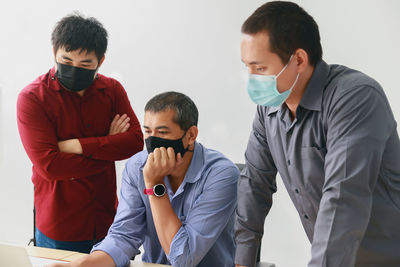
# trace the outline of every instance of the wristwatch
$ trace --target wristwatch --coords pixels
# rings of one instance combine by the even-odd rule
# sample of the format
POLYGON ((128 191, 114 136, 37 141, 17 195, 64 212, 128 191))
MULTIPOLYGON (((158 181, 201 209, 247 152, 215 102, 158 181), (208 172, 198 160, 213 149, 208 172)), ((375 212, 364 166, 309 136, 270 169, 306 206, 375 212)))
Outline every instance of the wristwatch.
POLYGON ((144 190, 144 194, 147 195, 153 195, 157 197, 162 197, 166 192, 166 188, 164 184, 157 184, 152 187, 154 188, 145 188, 144 190))

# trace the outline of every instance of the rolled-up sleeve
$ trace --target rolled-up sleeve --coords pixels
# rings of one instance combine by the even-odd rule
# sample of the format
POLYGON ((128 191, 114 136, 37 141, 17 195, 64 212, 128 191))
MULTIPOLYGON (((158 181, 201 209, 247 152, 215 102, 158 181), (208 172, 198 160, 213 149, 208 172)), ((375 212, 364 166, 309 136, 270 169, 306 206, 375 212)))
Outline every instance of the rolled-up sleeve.
POLYGON ((134 171, 134 158, 131 158, 128 162, 123 173, 120 198, 119 204, 116 216, 112 225, 105 239, 101 242, 93 247, 92 251, 100 250, 105 252, 111 256, 117 267, 120 267, 128 265, 131 258, 138 253, 140 247, 144 241, 146 227, 145 210, 145 206, 139 192, 137 185, 137 175, 134 171))
MULTIPOLYGON (((236 206, 237 194, 237 181, 239 173, 236 167, 220 167, 212 168, 206 176, 201 179, 207 179, 203 192, 196 200, 186 217, 171 244, 168 259, 173 266, 196 266, 203 258, 216 241, 227 224, 232 218, 236 206), (209 180, 207 176, 212 177, 209 180)), ((224 257, 224 255, 219 256, 224 257)))
POLYGON ((276 176, 277 170, 274 163, 265 134, 265 107, 258 106, 252 129, 245 154, 246 165, 240 176, 238 183, 238 200, 235 223, 235 237, 237 248, 236 247, 235 263, 247 266, 255 266, 256 256, 264 229, 264 221, 272 205, 272 194, 276 192, 276 176))
POLYGON ((330 266, 341 267, 347 267, 354 266, 358 249, 370 220, 373 197, 373 193, 379 174, 380 165, 386 142, 396 126, 390 108, 382 91, 370 86, 359 86, 340 92, 327 113, 327 153, 325 159, 325 180, 314 232, 312 247, 312 257, 308 267, 326 267, 330 266))

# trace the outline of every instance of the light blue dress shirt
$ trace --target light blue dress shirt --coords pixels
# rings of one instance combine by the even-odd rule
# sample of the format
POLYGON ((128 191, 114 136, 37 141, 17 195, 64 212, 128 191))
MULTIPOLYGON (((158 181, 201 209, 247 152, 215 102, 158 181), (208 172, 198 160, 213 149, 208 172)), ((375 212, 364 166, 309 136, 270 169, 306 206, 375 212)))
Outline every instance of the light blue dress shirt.
POLYGON ((235 243, 233 234, 234 216, 237 199, 237 181, 239 172, 235 165, 219 152, 208 149, 196 142, 192 160, 182 183, 174 195, 167 176, 164 180, 172 207, 182 224, 171 244, 169 256, 166 256, 159 242, 153 220, 148 196, 143 193, 145 187, 143 175, 143 170, 148 155, 147 151, 143 151, 130 158, 126 165, 123 173, 120 200, 116 216, 106 238, 91 250, 102 250, 112 257, 117 267, 128 265, 131 258, 139 252, 139 248, 143 243, 144 251, 141 261, 179 266, 219 266, 234 266, 235 243))

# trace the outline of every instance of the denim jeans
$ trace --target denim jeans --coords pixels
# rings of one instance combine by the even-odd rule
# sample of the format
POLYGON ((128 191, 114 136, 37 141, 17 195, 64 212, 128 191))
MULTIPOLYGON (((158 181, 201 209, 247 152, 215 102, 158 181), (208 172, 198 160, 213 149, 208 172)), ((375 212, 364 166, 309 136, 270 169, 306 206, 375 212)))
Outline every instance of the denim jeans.
POLYGON ((93 246, 97 243, 101 241, 102 240, 98 240, 72 241, 60 241, 52 239, 46 236, 42 233, 36 227, 35 231, 36 239, 36 246, 41 247, 58 249, 74 251, 84 253, 90 253, 91 250, 93 246))

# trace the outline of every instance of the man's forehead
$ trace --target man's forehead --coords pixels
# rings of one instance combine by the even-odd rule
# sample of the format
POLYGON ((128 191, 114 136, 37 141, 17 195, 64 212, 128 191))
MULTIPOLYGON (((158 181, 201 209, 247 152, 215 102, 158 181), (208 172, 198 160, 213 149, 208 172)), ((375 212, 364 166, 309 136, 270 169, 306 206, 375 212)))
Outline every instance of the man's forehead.
POLYGON ((247 64, 256 64, 263 63, 259 61, 264 61, 268 59, 268 58, 272 53, 269 47, 269 39, 266 33, 259 33, 255 34, 243 34, 241 45, 241 51, 242 61, 247 64))
POLYGON ((264 31, 263 31, 256 33, 252 34, 244 33, 242 35, 242 44, 249 44, 266 47, 269 51, 269 48, 270 40, 268 32, 264 31))
POLYGON ((68 48, 62 47, 60 47, 57 52, 60 52, 62 54, 69 54, 67 55, 75 54, 80 56, 91 57, 96 57, 95 51, 88 51, 87 49, 81 48, 77 48, 79 49, 72 50, 68 48))
POLYGON ((173 122, 173 118, 175 114, 176 113, 169 110, 167 111, 154 112, 152 111, 146 111, 144 115, 144 122, 146 123, 159 124, 166 125, 170 125, 175 122, 173 122))

